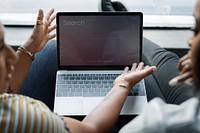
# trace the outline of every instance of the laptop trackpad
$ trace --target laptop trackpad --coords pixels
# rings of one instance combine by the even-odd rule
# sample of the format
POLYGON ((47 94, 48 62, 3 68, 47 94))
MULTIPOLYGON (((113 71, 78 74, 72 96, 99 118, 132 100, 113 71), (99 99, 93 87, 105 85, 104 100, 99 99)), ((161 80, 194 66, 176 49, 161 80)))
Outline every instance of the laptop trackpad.
POLYGON ((60 115, 82 115, 82 105, 83 101, 81 100, 84 98, 80 98, 68 97, 69 98, 63 97, 58 97, 55 99, 56 104, 53 106, 55 106, 54 108, 54 112, 59 114, 60 115))
POLYGON ((83 114, 87 115, 88 114, 104 99, 104 97, 84 97, 83 100, 83 114))

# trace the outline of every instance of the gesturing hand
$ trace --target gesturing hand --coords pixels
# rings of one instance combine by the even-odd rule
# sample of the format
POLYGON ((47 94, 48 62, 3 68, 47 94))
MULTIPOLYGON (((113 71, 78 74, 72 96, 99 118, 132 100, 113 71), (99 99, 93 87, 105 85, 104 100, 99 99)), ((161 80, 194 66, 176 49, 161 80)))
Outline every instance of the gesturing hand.
POLYGON ((146 66, 144 68, 144 63, 142 62, 137 65, 136 63, 133 63, 131 70, 130 71, 128 67, 125 68, 123 73, 115 79, 114 84, 114 85, 117 84, 122 84, 128 88, 129 90, 130 91, 135 84, 136 84, 141 80, 156 70, 156 67, 154 66, 150 66, 152 67, 146 66))
POLYGON ((33 54, 41 50, 45 45, 48 41, 56 36, 56 34, 54 33, 51 34, 51 33, 56 27, 56 23, 55 25, 51 25, 52 21, 55 19, 56 15, 52 13, 54 13, 54 9, 51 9, 44 17, 44 13, 42 9, 39 9, 39 10, 36 23, 33 30, 32 34, 28 40, 25 45, 25 47, 27 47, 33 54))
POLYGON ((191 59, 189 58, 190 54, 190 50, 186 55, 181 58, 180 59, 178 63, 178 70, 180 71, 180 75, 176 77, 169 81, 169 84, 172 86, 177 84, 180 83, 184 82, 188 84, 192 84, 193 80, 192 81, 192 76, 191 63, 191 59))

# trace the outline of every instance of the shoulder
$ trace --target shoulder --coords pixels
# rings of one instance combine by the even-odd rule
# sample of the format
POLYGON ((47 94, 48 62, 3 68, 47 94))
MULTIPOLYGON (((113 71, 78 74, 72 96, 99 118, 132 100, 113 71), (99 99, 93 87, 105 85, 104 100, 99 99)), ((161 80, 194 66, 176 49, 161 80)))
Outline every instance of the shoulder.
POLYGON ((6 103, 7 105, 9 101, 10 105, 12 103, 20 103, 21 105, 21 102, 30 103, 30 105, 34 105, 36 104, 46 108, 48 108, 45 104, 38 100, 36 100, 32 98, 26 96, 15 94, 11 94, 3 93, 5 94, 0 94, 0 102, 6 105, 6 103))
POLYGON ((199 99, 197 98, 192 98, 186 101, 180 105, 177 105, 167 104, 159 98, 156 98, 149 102, 149 103, 144 109, 142 113, 137 117, 126 125, 126 126, 122 128, 121 132, 127 132, 127 133, 132 130, 129 129, 133 129, 137 132, 155 132, 153 133, 166 132, 168 131, 173 132, 186 131, 187 128, 187 132, 193 132, 197 127, 193 124, 195 124, 199 125, 200 123, 199 101, 199 99))
POLYGON ((6 132, 16 131, 19 132, 48 132, 49 130, 53 130, 54 132, 61 131, 66 131, 63 120, 59 117, 53 113, 51 111, 45 104, 40 101, 25 96, 14 94, 1 94, 0 97, 0 119, 1 131, 3 130, 6 132))

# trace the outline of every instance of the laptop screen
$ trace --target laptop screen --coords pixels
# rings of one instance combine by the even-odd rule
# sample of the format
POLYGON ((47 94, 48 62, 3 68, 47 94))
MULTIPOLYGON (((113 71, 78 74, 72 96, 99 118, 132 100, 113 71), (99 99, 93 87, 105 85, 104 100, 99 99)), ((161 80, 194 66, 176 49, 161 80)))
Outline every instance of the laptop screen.
POLYGON ((137 63, 141 61, 142 31, 143 24, 142 17, 142 13, 135 13, 131 12, 127 13, 122 12, 110 13, 98 13, 100 12, 89 13, 88 12, 78 13, 62 12, 57 14, 57 31, 58 53, 58 61, 59 67, 77 67, 100 67, 131 66, 133 62, 137 63))

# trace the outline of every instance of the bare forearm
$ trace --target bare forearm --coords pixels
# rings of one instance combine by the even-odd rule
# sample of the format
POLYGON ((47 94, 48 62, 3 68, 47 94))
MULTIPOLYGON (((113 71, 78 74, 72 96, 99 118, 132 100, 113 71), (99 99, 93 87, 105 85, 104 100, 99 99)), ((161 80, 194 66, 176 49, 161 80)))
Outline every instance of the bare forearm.
POLYGON ((156 68, 155 66, 149 67, 148 66, 144 67, 144 63, 140 62, 138 65, 134 63, 130 71, 128 67, 125 68, 123 73, 115 79, 114 83, 114 87, 112 89, 103 101, 98 105, 96 107, 91 113, 87 115, 83 121, 81 122, 76 121, 69 118, 65 118, 66 123, 70 123, 72 124, 67 124, 71 132, 81 133, 82 132, 90 132, 94 133, 98 132, 102 133, 103 132, 108 132, 112 127, 116 121, 119 115, 127 96, 132 87, 142 79, 150 74, 157 69, 156 68))
POLYGON ((54 9, 50 9, 48 13, 45 16, 42 9, 39 9, 37 19, 35 27, 34 25, 33 31, 31 35, 25 43, 19 52, 16 53, 19 55, 19 61, 14 65, 15 69, 13 75, 13 80, 10 86, 10 91, 14 92, 12 93, 17 93, 21 87, 27 74, 28 73, 33 59, 33 55, 43 49, 43 48, 49 40, 53 39, 56 35, 55 33, 51 33, 52 31, 56 29, 57 25, 55 25, 55 24, 51 26, 51 24, 54 20, 56 17, 56 15, 54 13, 54 9))
POLYGON ((13 80, 10 86, 11 88, 12 93, 18 93, 25 79, 27 74, 29 71, 32 61, 28 55, 22 52, 17 51, 18 57, 19 55, 19 59, 18 61, 15 65, 15 69, 13 75, 13 80))
POLYGON ((101 103, 87 116, 85 118, 83 121, 83 123, 87 123, 91 125, 96 128, 98 132, 105 132, 112 128, 118 117, 125 101, 128 94, 128 91, 123 88, 116 85, 115 85, 113 89, 111 91, 101 103))

